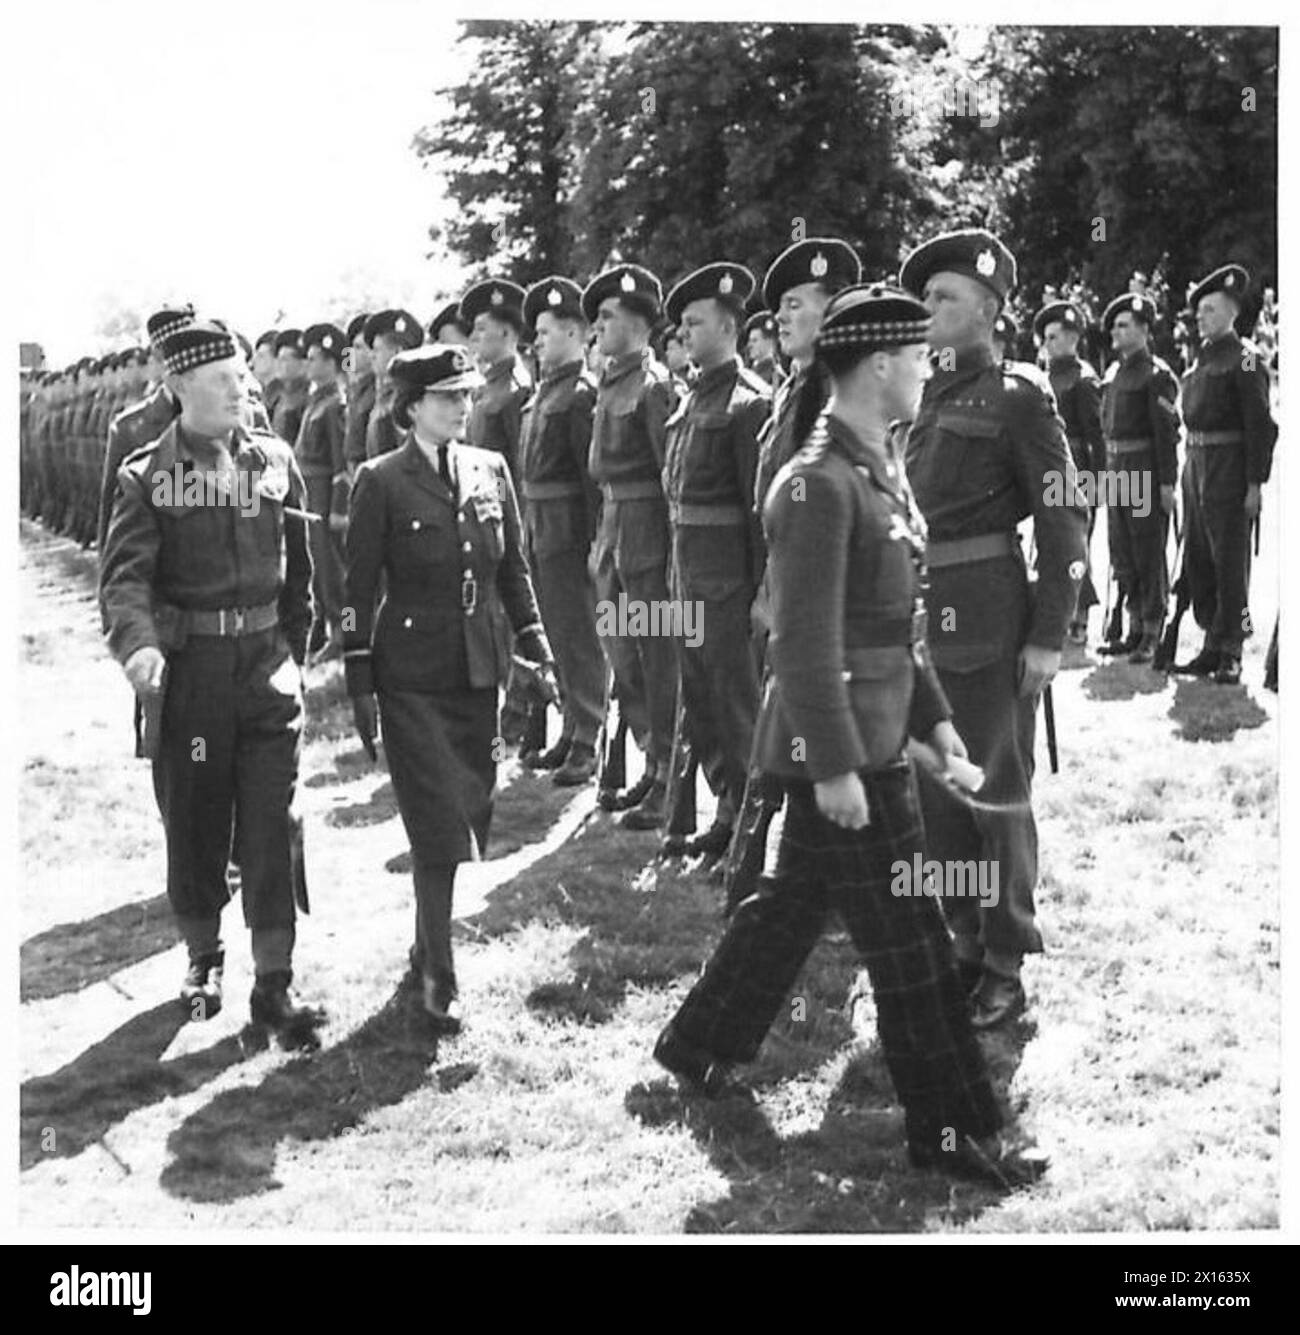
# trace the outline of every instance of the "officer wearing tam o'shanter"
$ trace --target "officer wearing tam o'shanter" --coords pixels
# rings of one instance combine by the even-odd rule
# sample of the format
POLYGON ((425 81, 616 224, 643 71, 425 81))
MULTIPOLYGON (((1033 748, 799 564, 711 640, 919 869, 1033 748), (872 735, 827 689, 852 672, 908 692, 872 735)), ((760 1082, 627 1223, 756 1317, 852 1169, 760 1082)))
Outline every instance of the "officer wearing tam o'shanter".
POLYGON ((1216 270, 1191 288, 1188 299, 1201 341, 1194 362, 1181 381, 1188 446, 1183 485, 1187 511, 1185 566, 1195 619, 1205 632, 1204 646, 1190 662, 1174 670, 1212 677, 1216 683, 1234 685, 1240 681, 1242 643, 1251 630, 1248 608, 1251 524, 1258 522, 1262 487, 1269 479, 1277 429, 1270 410, 1268 369, 1257 346, 1238 337, 1235 326, 1249 287, 1249 275, 1243 267, 1231 263, 1216 270))
MULTIPOLYGON (((1096 484, 1105 469, 1105 452, 1100 423, 1100 382, 1094 367, 1079 355, 1080 342, 1085 330, 1084 315, 1072 302, 1057 300, 1044 305, 1033 318, 1033 329, 1047 362, 1048 376, 1076 470, 1096 484)), ((1091 576, 1090 555, 1085 557, 1085 569, 1069 630, 1070 640, 1079 645, 1086 643, 1088 610, 1099 601, 1091 576)), ((1097 511, 1095 500, 1088 509, 1088 535, 1090 540, 1097 511)))
POLYGON ((1032 899, 1038 878, 1037 830, 1031 806, 1036 704, 1057 670, 1084 569, 1086 516, 1060 418, 1045 384, 994 358, 993 326, 1016 282, 1016 260, 999 239, 981 228, 939 235, 910 253, 899 278, 933 312, 929 340, 936 365, 907 438, 905 469, 929 532, 927 608, 933 657, 959 733, 986 777, 977 808, 961 802, 935 784, 922 785, 930 853, 939 860, 996 864, 1001 889, 995 906, 955 896, 946 902, 958 961, 973 987, 974 1023, 982 1029, 1008 1021, 1023 1010, 1022 957, 1043 950, 1032 899), (1038 579, 1032 595, 1016 525, 1033 517, 1038 579))
POLYGON ((1167 606, 1168 574, 1165 553, 1168 525, 1174 506, 1179 428, 1178 383, 1170 366, 1150 351, 1149 340, 1158 315, 1152 299, 1140 293, 1124 293, 1114 299, 1103 312, 1102 325, 1118 355, 1103 377, 1100 416, 1106 452, 1108 540, 1112 567, 1129 608, 1130 630, 1127 640, 1101 646, 1101 652, 1125 654, 1132 663, 1151 663, 1159 644, 1167 606))

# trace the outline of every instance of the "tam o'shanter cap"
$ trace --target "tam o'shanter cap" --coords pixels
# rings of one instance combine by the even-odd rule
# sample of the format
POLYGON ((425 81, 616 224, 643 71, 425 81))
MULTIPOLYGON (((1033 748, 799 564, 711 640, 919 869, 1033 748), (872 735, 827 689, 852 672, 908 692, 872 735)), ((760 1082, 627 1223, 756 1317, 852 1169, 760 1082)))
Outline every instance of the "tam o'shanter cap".
POLYGON ((212 322, 196 322, 173 333, 163 341, 160 350, 167 373, 176 374, 210 363, 236 357, 239 351, 234 335, 222 326, 212 322))
POLYGON ((783 294, 791 288, 811 283, 819 283, 833 294, 843 289, 860 283, 862 275, 861 262, 851 246, 840 238, 820 237, 796 242, 780 254, 769 267, 762 284, 762 300, 773 312, 779 307, 783 294))
POLYGON ((679 323, 685 307, 698 299, 719 299, 741 311, 756 283, 753 274, 743 265, 727 262, 716 262, 704 266, 690 273, 672 288, 664 303, 665 312, 670 322, 679 323))
POLYGON ((305 352, 309 352, 313 347, 317 347, 337 362, 341 362, 344 351, 349 345, 345 332, 332 323, 325 322, 312 325, 305 330, 302 336, 302 346, 305 352))
POLYGON ((816 349, 840 346, 859 346, 873 348, 896 347, 926 342, 931 320, 931 313, 922 303, 907 293, 883 284, 861 284, 844 289, 832 297, 826 308, 815 342, 816 349))
POLYGON ((524 323, 527 328, 534 329, 540 315, 548 312, 559 318, 583 319, 582 289, 577 283, 570 279, 557 275, 551 275, 532 285, 525 294, 522 311, 524 323))
POLYGON ((161 308, 148 317, 146 324, 146 331, 152 349, 158 351, 160 343, 171 334, 194 323, 196 318, 194 307, 189 304, 182 306, 161 308))
POLYGON ((1155 323, 1157 316, 1156 304, 1146 295, 1126 292, 1113 299, 1106 307, 1102 317, 1102 327, 1105 332, 1109 333, 1119 315, 1126 312, 1131 313, 1144 324, 1149 327, 1155 323))
POLYGON ((424 330, 416 318, 409 312, 399 308, 392 308, 370 315, 364 326, 364 338, 367 346, 372 347, 379 336, 388 336, 401 344, 404 350, 411 350, 419 347, 424 341, 424 330))
POLYGON ((487 313, 517 328, 523 325, 524 288, 508 280, 492 279, 473 285, 462 297, 459 306, 459 316, 464 326, 471 329, 478 314, 487 313))
POLYGON ((595 276, 583 291, 581 301, 583 313, 589 323, 594 323, 601 303, 610 297, 615 297, 622 304, 651 323, 658 319, 663 299, 662 284, 654 274, 644 267, 634 264, 619 264, 595 276))
POLYGON ((1004 301, 1017 284, 1017 268, 1014 256, 996 236, 984 229, 968 229, 941 234, 916 248, 908 255, 900 271, 901 286, 918 297, 923 297, 927 281, 936 272, 953 272, 975 279, 1004 301))
POLYGON ((1033 320, 1033 332, 1040 340, 1044 337, 1046 328, 1049 324, 1058 323, 1064 327, 1081 333, 1086 325, 1082 312, 1076 305, 1067 301, 1055 301, 1047 304, 1038 311, 1033 320))
POLYGON ((1188 304, 1193 313, 1202 297, 1221 291, 1241 302, 1249 288, 1250 276, 1245 268, 1236 264, 1228 264, 1217 269, 1190 287, 1188 294, 1188 304))

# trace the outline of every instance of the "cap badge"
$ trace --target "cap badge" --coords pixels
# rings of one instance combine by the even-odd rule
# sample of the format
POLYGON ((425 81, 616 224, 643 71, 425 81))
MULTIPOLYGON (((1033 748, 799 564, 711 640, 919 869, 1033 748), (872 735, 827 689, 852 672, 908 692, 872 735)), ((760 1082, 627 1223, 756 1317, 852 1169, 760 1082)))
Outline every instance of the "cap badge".
POLYGON ((558 288, 552 286, 547 295, 547 303, 552 306, 559 306, 562 302, 562 296, 558 288))
POLYGON ((402 317, 398 317, 394 322, 394 332, 399 333, 403 333, 406 328, 406 320, 402 317))
POLYGON ((1224 288, 1233 286, 1235 283, 1235 274, 1230 273, 1224 277, 1224 288))
POLYGON ((499 288, 493 288, 490 295, 490 301, 492 305, 501 305, 504 300, 504 295, 499 288))
POLYGON ((815 278, 821 278, 825 276, 828 270, 829 265, 827 260, 821 252, 817 252, 812 258, 809 266, 811 275, 815 278))
POLYGON ((1132 299, 1130 304, 1131 308, 1134 312, 1140 312, 1143 308, 1143 300, 1141 296, 1135 295, 1132 299))
POLYGON ((1084 561, 1076 560, 1069 565, 1068 572, 1070 579, 1074 581, 1079 581, 1083 578, 1086 569, 1084 561))
POLYGON ((636 291, 636 282, 634 276, 629 272, 625 271, 620 280, 620 289, 627 294, 636 291))
POLYGON ((988 277, 995 273, 997 266, 996 258, 990 250, 985 249, 978 254, 975 263, 975 268, 980 275, 988 277))
POLYGON ((332 335, 326 334, 321 341, 321 346, 327 350, 331 349, 334 345, 334 341, 332 335))
POLYGON ((725 295, 732 291, 734 284, 733 280, 730 274, 724 273, 719 280, 718 285, 718 292, 725 295))

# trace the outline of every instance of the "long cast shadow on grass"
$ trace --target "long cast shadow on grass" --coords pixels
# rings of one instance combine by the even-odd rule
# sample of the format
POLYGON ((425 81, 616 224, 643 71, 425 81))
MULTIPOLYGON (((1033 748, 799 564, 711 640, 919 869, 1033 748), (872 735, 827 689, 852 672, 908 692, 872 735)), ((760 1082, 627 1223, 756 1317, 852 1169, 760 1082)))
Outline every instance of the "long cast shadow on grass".
POLYGON ((1139 695, 1157 694, 1165 690, 1167 682, 1164 674, 1153 670, 1149 664, 1131 664, 1122 659, 1112 659, 1096 667, 1081 683, 1083 692, 1089 699, 1101 701, 1127 701, 1139 695))
POLYGON ((1245 685, 1231 686, 1219 685, 1205 679, 1184 677, 1179 679, 1169 717, 1177 724, 1176 733, 1182 740, 1217 742, 1232 740, 1239 730, 1259 728, 1269 716, 1251 697, 1245 685))
POLYGON ((131 1019, 56 1072, 24 1082, 20 1092, 20 1166, 25 1170, 48 1158, 76 1156, 135 1111, 170 1098, 194 1091, 242 1057, 236 1038, 226 1038, 210 1048, 166 1062, 158 1060, 189 1017, 178 1000, 169 1000, 131 1019))
POLYGON ((24 941, 20 950, 20 995, 23 1002, 49 998, 82 989, 140 961, 171 948, 180 940, 168 899, 164 893, 147 900, 129 903, 84 920, 59 924, 24 941))
MULTIPOLYGON (((372 1111, 398 1103, 427 1080, 429 1067, 438 1059, 438 1039, 423 1026, 413 995, 398 989, 377 1013, 341 1042, 316 1054, 295 1058, 268 1075, 259 1085, 225 1091, 190 1115, 168 1138, 172 1158, 161 1175, 161 1184, 171 1195, 198 1202, 226 1202, 275 1190, 280 1186, 275 1174, 277 1152, 282 1142, 330 1140, 362 1121, 372 1111)), ((444 1091, 453 1089, 476 1073, 476 1068, 461 1063, 438 1071, 437 1082, 444 1091)))

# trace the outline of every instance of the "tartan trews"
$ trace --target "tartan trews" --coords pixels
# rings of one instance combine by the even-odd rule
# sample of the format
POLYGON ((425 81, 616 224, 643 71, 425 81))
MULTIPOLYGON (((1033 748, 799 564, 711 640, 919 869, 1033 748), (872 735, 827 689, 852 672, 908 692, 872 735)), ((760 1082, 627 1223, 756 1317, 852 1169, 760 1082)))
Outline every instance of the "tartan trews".
POLYGON ((739 907, 709 964, 669 1025, 675 1036, 718 1061, 752 1061, 832 911, 840 917, 863 961, 874 992, 882 1052, 907 1118, 910 1141, 931 1143, 947 1128, 979 1138, 994 1133, 1002 1123, 963 996, 941 908, 934 897, 893 895, 894 864, 924 853, 924 836, 914 776, 907 761, 864 773, 871 823, 861 831, 844 830, 820 815, 810 782, 787 781, 787 807, 776 875, 770 893, 753 896, 739 907))

